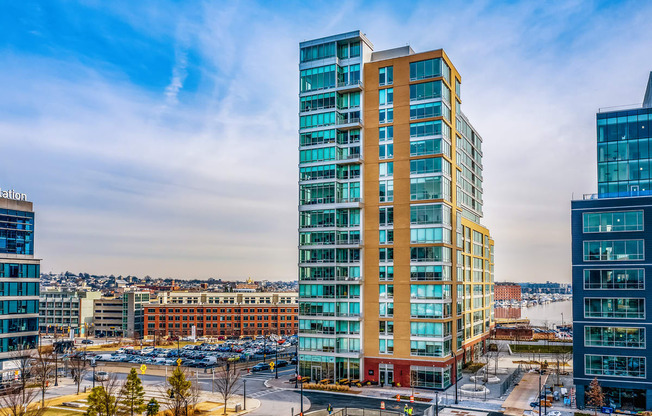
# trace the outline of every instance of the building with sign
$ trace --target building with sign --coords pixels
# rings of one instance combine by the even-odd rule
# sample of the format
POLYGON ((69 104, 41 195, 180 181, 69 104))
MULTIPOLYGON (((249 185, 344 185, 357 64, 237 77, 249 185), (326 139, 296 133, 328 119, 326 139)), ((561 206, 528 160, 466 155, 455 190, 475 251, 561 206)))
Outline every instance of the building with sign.
POLYGON ((482 139, 461 110, 461 75, 442 49, 417 54, 408 46, 378 52, 362 32, 354 31, 300 43, 299 152, 299 293, 300 373, 311 379, 355 379, 439 389, 450 387, 454 364, 460 366, 480 355, 493 323, 493 243, 488 229, 482 226, 482 139))
POLYGON ((652 134, 652 77, 651 73, 642 107, 598 112, 597 117, 597 141, 598 193, 572 202, 572 249, 574 382, 577 387, 577 405, 583 407, 587 405, 585 394, 592 380, 597 378, 607 399, 607 406, 630 411, 652 410, 652 359, 649 351, 652 346, 652 262, 652 134))
POLYGON ((9 359, 15 351, 32 349, 36 347, 38 339, 39 293, 40 261, 34 257, 34 234, 35 216, 32 203, 23 200, 22 194, 4 190, 0 194, 0 332, 0 362, 9 359))

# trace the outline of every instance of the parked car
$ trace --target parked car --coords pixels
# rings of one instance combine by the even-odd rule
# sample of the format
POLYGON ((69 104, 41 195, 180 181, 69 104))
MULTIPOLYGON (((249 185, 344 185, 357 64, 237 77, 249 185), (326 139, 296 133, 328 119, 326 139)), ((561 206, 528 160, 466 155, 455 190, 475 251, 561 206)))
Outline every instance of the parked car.
POLYGON ((95 381, 104 381, 108 380, 108 372, 102 371, 97 371, 95 374, 95 381))
POLYGON ((93 344, 94 342, 93 340, 85 339, 81 341, 81 344, 93 344))
POLYGON ((285 360, 278 360, 275 365, 275 366, 279 368, 286 367, 288 364, 289 363, 285 360))

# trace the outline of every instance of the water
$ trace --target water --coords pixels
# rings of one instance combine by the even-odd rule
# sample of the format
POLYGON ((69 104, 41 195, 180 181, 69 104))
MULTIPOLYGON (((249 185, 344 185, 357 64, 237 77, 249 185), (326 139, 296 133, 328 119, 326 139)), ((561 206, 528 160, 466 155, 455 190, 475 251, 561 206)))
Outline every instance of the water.
POLYGON ((545 326, 552 327, 553 324, 562 324, 562 312, 563 314, 563 323, 572 323, 572 300, 567 300, 541 305, 534 306, 526 308, 522 308, 522 317, 530 319, 531 326, 545 326))

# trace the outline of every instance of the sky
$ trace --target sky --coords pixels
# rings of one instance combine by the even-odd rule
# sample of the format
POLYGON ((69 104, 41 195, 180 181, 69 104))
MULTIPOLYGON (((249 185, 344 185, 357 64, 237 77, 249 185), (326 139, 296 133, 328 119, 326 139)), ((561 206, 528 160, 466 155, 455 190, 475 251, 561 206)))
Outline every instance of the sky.
POLYGON ((297 274, 298 126, 298 42, 359 29, 370 39, 377 51, 410 44, 416 52, 444 48, 462 76, 462 110, 484 138, 484 222, 495 239, 495 281, 570 281, 570 200, 596 191, 595 114, 603 106, 640 105, 652 63, 652 1, 469 1, 349 1, 117 1, 27 0, 0 2, 0 187, 26 193, 37 211, 36 256, 43 259, 42 270, 180 278, 267 279, 294 280, 297 274))

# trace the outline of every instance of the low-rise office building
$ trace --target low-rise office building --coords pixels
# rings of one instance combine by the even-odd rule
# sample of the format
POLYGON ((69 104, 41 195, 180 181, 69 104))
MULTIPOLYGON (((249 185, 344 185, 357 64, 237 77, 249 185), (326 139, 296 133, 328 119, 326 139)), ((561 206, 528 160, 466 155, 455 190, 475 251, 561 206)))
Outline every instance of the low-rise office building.
POLYGON ((495 301, 521 301, 522 297, 521 286, 517 284, 507 283, 495 283, 494 287, 494 291, 495 301))
POLYGON ((67 335, 71 333, 75 336, 86 336, 89 332, 93 330, 94 300, 101 298, 101 293, 96 291, 81 291, 70 289, 66 289, 51 288, 42 291, 40 295, 39 316, 39 329, 42 334, 65 334, 67 335))
POLYGON ((94 332, 96 336, 117 337, 123 337, 139 339, 143 337, 144 333, 144 304, 149 303, 150 299, 150 293, 143 291, 132 291, 121 294, 112 298, 102 298, 94 300, 94 332))

